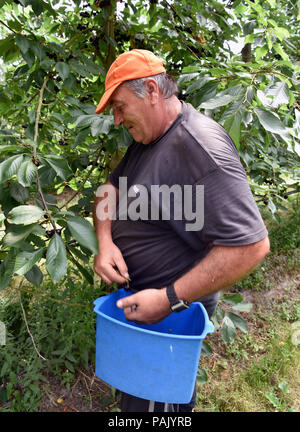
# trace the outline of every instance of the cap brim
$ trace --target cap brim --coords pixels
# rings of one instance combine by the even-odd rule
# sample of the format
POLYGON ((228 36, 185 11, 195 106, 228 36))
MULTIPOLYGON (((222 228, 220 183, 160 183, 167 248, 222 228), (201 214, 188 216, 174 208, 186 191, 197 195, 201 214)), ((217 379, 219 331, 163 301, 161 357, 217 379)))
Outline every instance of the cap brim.
POLYGON ((121 83, 117 83, 106 91, 105 92, 101 98, 99 103, 96 109, 95 113, 98 114, 99 114, 105 110, 109 103, 109 99, 110 99, 113 93, 121 83))

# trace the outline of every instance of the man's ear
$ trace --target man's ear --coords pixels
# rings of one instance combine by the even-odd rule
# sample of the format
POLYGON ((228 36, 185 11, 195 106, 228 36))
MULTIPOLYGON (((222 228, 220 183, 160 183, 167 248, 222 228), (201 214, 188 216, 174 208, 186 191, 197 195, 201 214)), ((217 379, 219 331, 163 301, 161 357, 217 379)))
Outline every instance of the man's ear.
POLYGON ((147 94, 149 97, 151 102, 155 102, 156 103, 159 97, 159 88, 157 83, 154 79, 150 78, 145 81, 146 88, 147 90, 147 94))

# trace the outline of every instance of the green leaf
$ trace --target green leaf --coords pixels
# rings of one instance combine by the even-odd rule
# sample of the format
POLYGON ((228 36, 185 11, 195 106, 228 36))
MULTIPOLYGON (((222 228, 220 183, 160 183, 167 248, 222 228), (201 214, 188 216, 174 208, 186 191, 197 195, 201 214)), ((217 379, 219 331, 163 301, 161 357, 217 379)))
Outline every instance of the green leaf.
POLYGON ((267 1, 273 9, 274 8, 276 7, 276 0, 267 0, 267 1))
POLYGON ((71 59, 69 62, 70 65, 73 70, 77 73, 83 77, 87 77, 91 78, 92 76, 88 70, 86 69, 84 65, 79 62, 79 61, 75 59, 71 59))
POLYGON ((124 126, 117 128, 118 132, 118 136, 117 141, 118 139, 118 148, 124 147, 128 147, 132 142, 132 136, 124 126))
POLYGON ((37 168, 30 159, 26 159, 28 160, 23 161, 18 170, 17 175, 18 180, 21 185, 25 187, 27 186, 31 186, 32 183, 35 178, 37 170, 37 168))
POLYGON ((27 53, 30 47, 30 41, 26 38, 25 37, 20 35, 21 34, 17 34, 15 37, 15 40, 17 45, 20 49, 23 55, 27 53))
POLYGON ((90 131, 90 128, 86 128, 82 130, 81 130, 76 137, 72 146, 72 148, 75 148, 77 145, 84 144, 85 138, 89 135, 90 131))
POLYGON ((231 312, 228 312, 228 316, 237 328, 238 328, 244 333, 248 333, 248 326, 245 320, 238 315, 231 312))
POLYGON ((86 57, 84 57, 84 62, 85 66, 89 72, 90 72, 95 75, 101 74, 105 76, 106 74, 105 70, 91 60, 86 57))
POLYGON ((9 213, 7 217, 7 220, 12 224, 19 224, 28 225, 38 221, 44 214, 44 211, 40 208, 36 206, 30 205, 22 205, 12 209, 9 213))
POLYGON ((281 134, 286 132, 285 128, 279 119, 272 113, 263 109, 259 108, 255 108, 254 110, 257 116, 259 121, 264 128, 265 129, 276 134, 281 134))
POLYGON ((186 94, 189 94, 193 92, 202 88, 208 81, 212 79, 213 78, 204 77, 200 77, 200 78, 194 81, 186 90, 186 94))
POLYGON ((67 63, 59 62, 58 62, 55 67, 56 70, 59 74, 62 79, 65 80, 67 79, 70 73, 70 68, 68 64, 67 63))
POLYGON ((212 98, 216 97, 218 85, 218 82, 214 81, 209 81, 202 87, 200 91, 196 92, 191 95, 191 100, 193 105, 198 108, 200 104, 207 101, 212 99, 212 98))
POLYGON ((282 46, 278 44, 274 44, 273 47, 276 52, 282 57, 282 59, 286 61, 289 60, 289 57, 287 53, 283 50, 282 46))
POLYGON ((223 340, 226 344, 230 344, 234 341, 236 334, 236 329, 234 324, 230 318, 226 315, 223 319, 222 321, 221 334, 223 340))
POLYGON ((281 81, 280 81, 278 82, 277 82, 273 85, 267 90, 267 96, 271 95, 273 99, 270 105, 274 108, 278 108, 280 105, 289 103, 290 96, 288 87, 286 83, 281 81))
POLYGON ((70 231, 73 237, 83 246, 90 250, 94 254, 99 254, 98 248, 98 244, 95 232, 93 226, 85 219, 76 215, 75 217, 67 217, 67 224, 70 231))
POLYGON ((249 43, 251 44, 252 43, 255 41, 255 34, 247 34, 247 36, 245 38, 244 43, 245 45, 249 43))
POLYGON ((66 180, 72 175, 72 172, 67 162, 62 156, 54 155, 48 155, 44 157, 45 161, 54 169, 56 173, 61 179, 65 181, 66 180))
POLYGON ((75 124, 75 126, 78 127, 85 127, 90 126, 92 122, 98 119, 98 115, 81 115, 76 119, 75 124))
POLYGON ((265 106, 274 108, 278 108, 280 105, 285 104, 289 104, 290 95, 288 87, 286 83, 281 81, 278 81, 270 87, 265 90, 265 92, 264 92, 260 90, 257 91, 257 95, 259 99, 265 106))
POLYGON ((227 94, 225 95, 217 96, 207 101, 201 103, 199 107, 199 108, 208 109, 213 109, 226 105, 231 102, 235 99, 235 96, 227 94))
POLYGON ((202 385, 206 383, 208 380, 208 378, 206 372, 203 368, 198 368, 197 373, 196 380, 198 385, 202 385))
POLYGON ((242 15, 248 10, 248 6, 244 5, 241 3, 239 3, 234 9, 236 14, 241 15, 242 15))
POLYGON ((241 302, 241 303, 235 305, 231 308, 237 311, 246 312, 250 312, 252 308, 253 305, 250 303, 245 302, 241 302))
POLYGON ((14 248, 10 249, 6 256, 6 257, 0 266, 0 290, 1 290, 7 287, 10 283, 11 282, 14 271, 14 266, 15 264, 16 252, 14 248))
POLYGON ((6 181, 16 174, 23 160, 23 155, 15 155, 10 157, 6 160, 1 163, 0 164, 0 184, 6 181))
POLYGON ((231 304, 237 304, 241 302, 242 302, 243 298, 241 294, 237 293, 229 295, 224 295, 223 298, 225 301, 231 304))
POLYGON ((269 50, 267 46, 266 45, 262 47, 257 47, 255 51, 256 60, 259 60, 267 54, 269 50))
POLYGON ((26 273, 25 276, 28 281, 39 287, 43 279, 43 275, 40 269, 35 265, 31 268, 31 270, 26 273))
POLYGON ((270 210, 273 213, 271 214, 275 214, 277 209, 276 210, 276 206, 271 198, 269 196, 268 202, 268 206, 270 210))
POLYGON ((209 356, 211 355, 213 351, 211 347, 207 342, 203 341, 202 345, 201 354, 201 355, 205 356, 209 356))
POLYGON ((92 273, 88 271, 88 267, 85 267, 81 265, 77 260, 75 263, 80 272, 89 284, 92 285, 94 284, 94 278, 92 273))
POLYGON ((280 403, 280 402, 276 395, 270 392, 266 392, 265 395, 266 397, 273 406, 275 408, 277 408, 280 403))
POLYGON ((34 264, 42 258, 43 253, 44 249, 41 249, 34 252, 28 252, 24 251, 19 253, 16 257, 14 272, 18 275, 23 275, 28 272, 30 271, 34 264))
POLYGON ((41 14, 43 10, 43 4, 44 2, 40 0, 27 0, 27 3, 31 5, 34 12, 37 16, 41 14))
POLYGON ((15 181, 12 181, 9 186, 10 194, 16 201, 22 204, 24 204, 29 198, 29 194, 28 190, 19 183, 15 181))
POLYGON ((97 136, 100 134, 108 134, 111 126, 113 123, 112 116, 99 116, 92 122, 91 127, 91 133, 93 137, 97 136))
POLYGON ((36 225, 37 224, 31 224, 33 225, 22 226, 20 225, 12 226, 12 230, 6 233, 6 234, 3 238, 3 244, 6 246, 15 246, 17 247, 22 241, 26 239, 31 232, 35 229, 36 225))
MULTIPOLYGON (((7 144, 4 144, 0 145, 0 153, 4 152, 8 152, 15 151, 20 149, 20 146, 19 145, 7 144)), ((0 135, 0 139, 2 136, 3 135, 0 135)))
POLYGON ((226 119, 223 126, 230 136, 234 142, 238 150, 240 146, 240 137, 241 119, 241 115, 242 114, 238 113, 235 115, 230 116, 226 119))
POLYGON ((285 394, 289 393, 288 386, 287 382, 286 381, 282 381, 278 386, 281 391, 285 394))
POLYGON ((56 233, 51 239, 47 250, 46 259, 46 268, 50 275, 53 282, 57 282, 62 279, 65 275, 67 270, 67 263, 66 250, 65 245, 61 237, 56 233))
POLYGON ((282 27, 280 27, 276 26, 273 30, 272 28, 272 33, 275 34, 277 38, 281 41, 282 41, 287 38, 289 38, 290 34, 288 30, 286 28, 282 27))

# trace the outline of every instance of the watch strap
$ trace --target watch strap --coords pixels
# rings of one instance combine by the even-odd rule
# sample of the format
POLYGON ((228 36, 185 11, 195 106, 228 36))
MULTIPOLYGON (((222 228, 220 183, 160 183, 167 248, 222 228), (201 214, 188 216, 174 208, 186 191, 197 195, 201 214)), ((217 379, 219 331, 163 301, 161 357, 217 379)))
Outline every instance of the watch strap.
POLYGON ((186 301, 179 299, 178 298, 175 291, 173 283, 166 286, 166 292, 168 299, 170 303, 170 307, 172 311, 180 312, 181 311, 185 309, 189 308, 190 304, 186 301))

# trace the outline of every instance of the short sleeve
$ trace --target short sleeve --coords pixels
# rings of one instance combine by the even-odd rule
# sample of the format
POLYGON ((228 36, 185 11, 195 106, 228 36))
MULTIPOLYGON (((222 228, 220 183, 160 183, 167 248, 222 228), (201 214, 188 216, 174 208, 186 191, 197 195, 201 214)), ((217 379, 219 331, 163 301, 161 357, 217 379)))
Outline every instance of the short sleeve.
MULTIPOLYGON (((186 219, 169 221, 172 227, 194 250, 198 248, 202 249, 205 244, 211 247, 215 245, 234 246, 251 244, 263 239, 268 234, 260 213, 250 189, 248 181, 243 169, 238 163, 233 165, 219 167, 205 178, 193 185, 192 204, 195 217, 194 222, 186 219), (199 225, 199 229, 193 229, 195 228, 199 225)), ((189 202, 184 204, 188 206, 189 202)))

